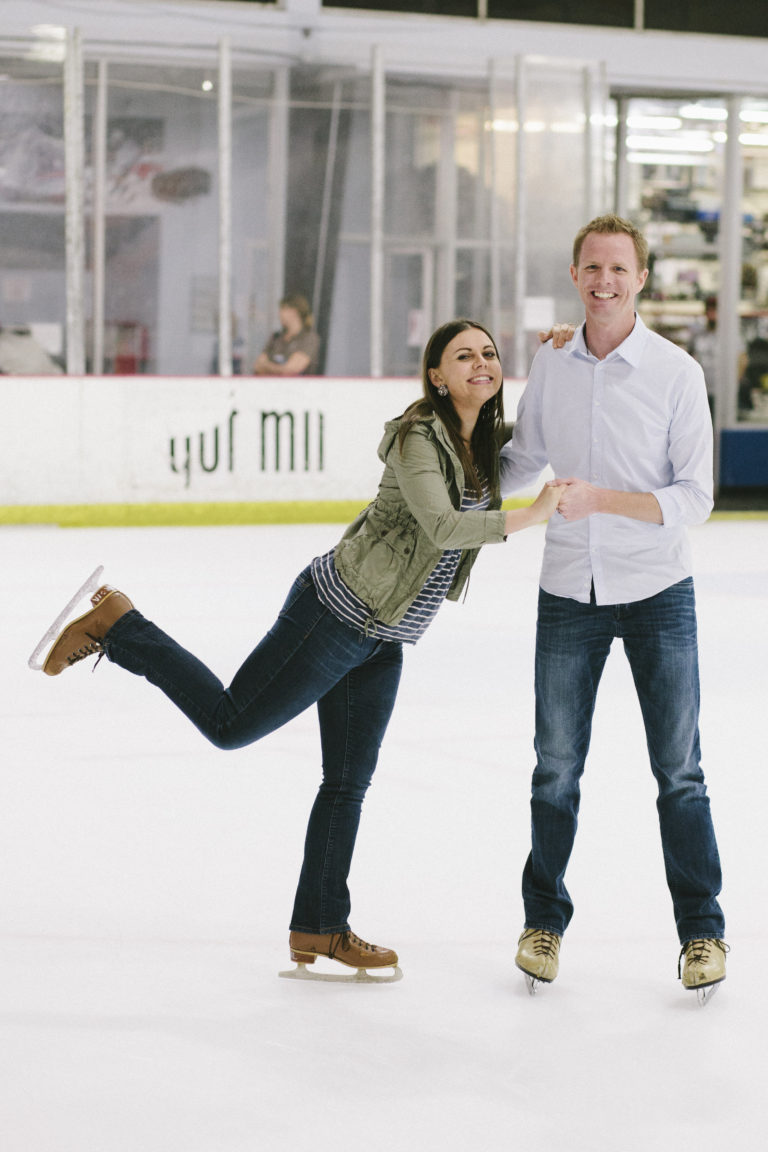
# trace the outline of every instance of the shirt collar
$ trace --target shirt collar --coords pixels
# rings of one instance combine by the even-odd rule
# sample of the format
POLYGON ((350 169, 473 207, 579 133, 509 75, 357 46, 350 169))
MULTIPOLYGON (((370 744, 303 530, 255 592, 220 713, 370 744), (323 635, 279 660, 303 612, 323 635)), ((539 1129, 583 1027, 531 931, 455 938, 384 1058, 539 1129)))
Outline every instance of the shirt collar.
MULTIPOLYGON (((635 324, 631 332, 619 346, 610 353, 606 359, 610 359, 619 355, 633 367, 637 367, 640 361, 643 349, 648 337, 648 330, 638 313, 635 313, 635 324)), ((568 352, 585 358, 591 356, 586 344, 585 335, 585 322, 581 323, 567 347, 568 352)))

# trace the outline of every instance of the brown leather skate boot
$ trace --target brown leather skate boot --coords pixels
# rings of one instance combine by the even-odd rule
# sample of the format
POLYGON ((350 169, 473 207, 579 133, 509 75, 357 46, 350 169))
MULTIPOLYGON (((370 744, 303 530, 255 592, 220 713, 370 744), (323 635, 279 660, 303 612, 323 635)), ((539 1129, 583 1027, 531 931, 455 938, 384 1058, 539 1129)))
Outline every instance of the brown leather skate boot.
POLYGON ((362 940, 349 930, 341 933, 327 934, 314 934, 292 931, 289 940, 292 960, 298 963, 313 964, 317 956, 325 956, 357 969, 396 967, 398 962, 398 956, 393 950, 370 944, 362 940))
POLYGON ((60 634, 54 643, 43 665, 43 671, 50 676, 58 675, 63 670, 89 656, 103 651, 103 639, 114 623, 134 607, 130 600, 120 592, 104 584, 91 597, 93 608, 69 624, 60 634))

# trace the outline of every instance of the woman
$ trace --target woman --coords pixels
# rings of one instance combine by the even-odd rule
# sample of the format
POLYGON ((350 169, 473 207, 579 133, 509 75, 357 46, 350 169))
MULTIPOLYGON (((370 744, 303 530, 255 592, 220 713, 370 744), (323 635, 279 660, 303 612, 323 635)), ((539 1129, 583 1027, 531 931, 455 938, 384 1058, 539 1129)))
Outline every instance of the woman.
POLYGON ((308 301, 300 294, 290 294, 282 299, 279 304, 280 330, 274 333, 254 364, 253 375, 283 376, 288 377, 316 375, 318 371, 320 344, 318 335, 314 328, 314 320, 308 301))
POLYGON ((51 676, 95 652, 158 686, 217 748, 242 748, 266 735, 317 702, 322 742, 323 778, 309 821, 303 862, 290 927, 290 956, 302 966, 322 954, 359 970, 397 967, 397 953, 363 941, 350 931, 347 882, 364 794, 370 783, 399 684, 403 644, 417 641, 445 599, 458 599, 480 547, 548 518, 557 505, 561 489, 546 485, 530 508, 500 510, 498 448, 503 429, 502 374, 495 343, 485 328, 470 320, 454 320, 435 331, 425 350, 422 375, 423 397, 387 425, 378 452, 385 465, 377 497, 350 526, 335 549, 315 559, 296 579, 274 626, 246 660, 227 689, 202 663, 140 614, 124 594, 104 586, 92 597, 94 608, 63 630, 42 667, 51 676))

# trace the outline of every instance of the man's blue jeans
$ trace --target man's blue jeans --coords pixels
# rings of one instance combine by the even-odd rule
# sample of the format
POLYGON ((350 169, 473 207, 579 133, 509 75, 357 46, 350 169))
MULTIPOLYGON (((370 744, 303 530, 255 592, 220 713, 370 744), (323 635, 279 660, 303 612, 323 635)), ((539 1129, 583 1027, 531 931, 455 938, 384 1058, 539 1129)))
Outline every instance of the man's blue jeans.
MULTIPOLYGON (((690 577, 643 601, 613 605, 585 604, 540 590, 535 673, 536 703, 536 762, 532 783, 532 849, 522 876, 526 927, 547 929, 562 935, 574 911, 564 880, 576 833, 581 779, 589 746, 597 689, 612 640, 621 637, 628 657, 644 721, 651 766, 658 786, 657 805, 665 867, 680 941, 724 936, 724 920, 717 899, 721 886, 720 862, 700 760, 697 630, 693 582, 690 577)), ((631 861, 622 861, 618 867, 631 867, 631 861)))
POLYGON ((227 690, 206 666, 134 609, 119 619, 108 632, 104 644, 108 659, 159 687, 213 744, 222 749, 239 749, 272 732, 316 702, 320 721, 323 775, 307 828, 304 857, 290 928, 322 934, 347 930, 350 902, 347 884, 363 799, 375 770, 379 750, 397 695, 402 663, 402 645, 366 636, 340 622, 317 598, 309 567, 296 579, 273 627, 244 662, 227 690))

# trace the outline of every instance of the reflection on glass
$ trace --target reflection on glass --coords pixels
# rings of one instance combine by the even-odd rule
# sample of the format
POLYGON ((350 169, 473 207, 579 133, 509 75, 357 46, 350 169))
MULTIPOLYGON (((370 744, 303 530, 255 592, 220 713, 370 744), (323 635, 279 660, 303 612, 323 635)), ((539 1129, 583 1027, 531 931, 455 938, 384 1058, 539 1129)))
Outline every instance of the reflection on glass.
MULTIPOLYGON (((637 98, 626 101, 626 129, 628 184, 628 213, 643 228, 651 246, 651 273, 638 307, 647 324, 690 351, 703 365, 712 408, 719 390, 717 376, 717 295, 720 288, 719 236, 728 109, 719 98, 684 99, 637 98)), ((739 380, 738 419, 764 422, 768 417, 768 387, 764 387, 764 355, 768 333, 768 100, 742 100, 739 118, 743 177, 741 298, 739 302, 740 342, 736 369, 739 380)))
POLYGON ((61 65, 57 62, 0 60, 0 284, 0 373, 60 373, 65 353, 64 342, 66 321, 65 266, 63 95, 61 65))

